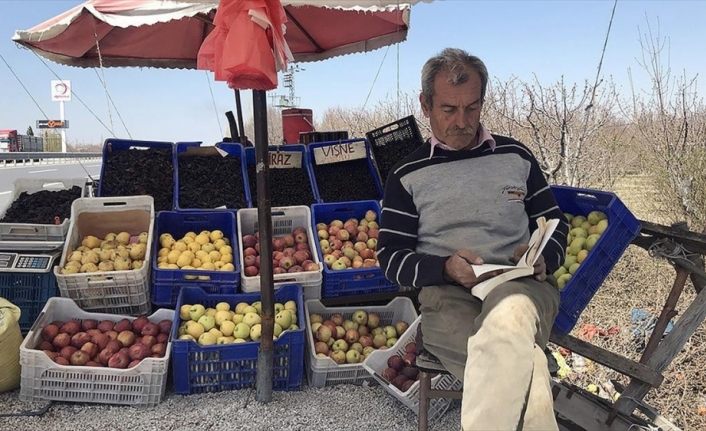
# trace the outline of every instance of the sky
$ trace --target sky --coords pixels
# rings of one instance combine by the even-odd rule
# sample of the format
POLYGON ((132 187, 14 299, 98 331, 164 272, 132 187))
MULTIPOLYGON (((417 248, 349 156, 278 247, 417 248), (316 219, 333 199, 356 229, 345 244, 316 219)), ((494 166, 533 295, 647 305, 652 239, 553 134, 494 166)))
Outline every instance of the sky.
MULTIPOLYGON (((382 100, 395 100, 398 85, 402 92, 418 94, 421 68, 427 59, 446 47, 462 48, 484 59, 492 78, 504 80, 514 76, 527 81, 535 76, 546 85, 564 77, 566 82, 594 81, 614 1, 502 1, 438 0, 430 3, 419 3, 413 7, 407 40, 401 44, 367 53, 353 54, 321 62, 300 64, 302 71, 295 74, 295 90, 302 107, 313 109, 315 118, 319 118, 328 107, 362 107, 369 93, 368 107, 382 100)), ((80 3, 75 0, 0 0, 0 53, 50 119, 59 119, 59 105, 50 99, 50 81, 58 77, 71 80, 73 91, 88 105, 88 110, 75 99, 65 105, 68 142, 97 144, 110 137, 129 138, 119 118, 119 113, 133 139, 143 140, 219 142, 227 124, 223 112, 235 109, 233 91, 204 71, 132 68, 79 69, 47 62, 49 69, 31 52, 15 45, 11 38, 16 29, 27 29, 80 3), (104 75, 109 93, 118 109, 108 108, 106 92, 97 75, 104 75)), ((662 1, 618 0, 602 70, 603 77, 611 77, 624 95, 629 89, 628 69, 632 71, 634 85, 639 90, 649 90, 650 80, 638 62, 641 55, 640 34, 646 31, 648 21, 668 42, 670 67, 675 73, 693 76, 706 71, 706 57, 703 53, 706 40, 706 1, 662 1)), ((16 129, 23 132, 44 116, 4 63, 0 60, 0 129, 16 129)), ((243 91, 245 117, 250 117, 252 95, 243 91)), ((267 94, 286 92, 281 88, 267 94)))

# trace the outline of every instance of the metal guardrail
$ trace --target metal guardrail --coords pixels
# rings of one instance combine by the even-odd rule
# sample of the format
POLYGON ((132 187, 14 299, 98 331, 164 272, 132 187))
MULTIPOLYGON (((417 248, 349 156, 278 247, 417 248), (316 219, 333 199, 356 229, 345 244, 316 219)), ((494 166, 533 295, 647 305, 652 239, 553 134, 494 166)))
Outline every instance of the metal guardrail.
POLYGON ((74 152, 70 153, 48 152, 8 152, 6 153, 0 153, 0 168, 18 166, 28 166, 38 164, 52 164, 69 163, 73 161, 84 160, 93 160, 102 158, 102 153, 96 152, 74 152))

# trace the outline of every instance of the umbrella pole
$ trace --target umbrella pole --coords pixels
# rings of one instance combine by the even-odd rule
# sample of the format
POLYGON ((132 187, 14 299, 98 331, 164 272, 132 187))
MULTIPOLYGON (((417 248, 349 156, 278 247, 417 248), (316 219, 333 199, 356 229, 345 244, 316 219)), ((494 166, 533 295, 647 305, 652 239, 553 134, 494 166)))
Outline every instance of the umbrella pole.
MULTIPOLYGON (((245 146, 246 145, 245 132, 243 124, 242 106, 241 103, 240 92, 238 89, 234 89, 235 93, 236 109, 238 124, 238 128, 240 132, 238 142, 245 146)), ((265 135, 265 143, 268 139, 266 133, 265 135)), ((266 114, 266 105, 264 111, 266 114)), ((265 125, 266 123, 266 115, 265 117, 265 125)))
MULTIPOLYGON (((274 288, 272 260, 272 234, 271 201, 269 183, 268 136, 266 92, 261 90, 253 90, 254 132, 256 159, 258 224, 260 251, 260 281, 262 316, 261 322, 262 332, 258 355, 256 385, 256 400, 265 403, 271 401, 272 395, 273 371, 274 288)), ((239 99, 237 89, 235 98, 239 99)))

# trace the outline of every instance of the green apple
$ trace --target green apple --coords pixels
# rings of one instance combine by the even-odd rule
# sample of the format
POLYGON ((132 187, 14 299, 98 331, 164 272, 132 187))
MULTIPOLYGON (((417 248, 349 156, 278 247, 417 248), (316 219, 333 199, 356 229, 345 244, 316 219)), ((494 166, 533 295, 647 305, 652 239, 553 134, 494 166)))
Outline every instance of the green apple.
POLYGON ((224 310, 220 310, 216 312, 215 317, 214 315, 216 325, 220 326, 223 322, 228 321, 230 321, 231 316, 230 311, 224 310))
POLYGON ((293 312, 296 312, 297 308, 296 302, 293 300, 289 300, 284 304, 284 308, 293 312))
POLYGON ((222 322, 220 326, 219 327, 224 336, 231 336, 233 333, 235 329, 236 324, 229 320, 225 320, 227 321, 222 322))
POLYGON ((292 323, 292 315, 290 311, 286 309, 285 309, 275 315, 275 323, 279 324, 283 329, 288 329, 292 323))
POLYGON ((370 355, 371 353, 375 351, 375 348, 372 346, 367 346, 363 348, 363 355, 366 357, 370 355))
POLYGON ((394 337, 392 338, 387 339, 386 344, 387 347, 390 348, 394 346, 397 341, 397 338, 394 337))
POLYGON ((261 338, 262 332, 261 324, 259 323, 254 325, 253 325, 250 330, 250 336, 251 340, 256 341, 257 341, 261 338))
POLYGON ((346 320, 343 322, 343 326, 346 331, 350 330, 351 329, 357 330, 359 325, 351 320, 346 320))
POLYGON ((257 311, 258 314, 262 314, 262 306, 261 301, 255 301, 252 305, 257 311))
POLYGON ((196 305, 192 305, 189 311, 189 315, 190 319, 194 321, 198 321, 200 317, 204 315, 206 310, 204 306, 200 304, 194 304, 196 305))
POLYGON ((216 338, 224 336, 224 334, 218 329, 214 327, 215 328, 211 328, 208 332, 215 336, 216 338))
POLYGON ((292 324, 296 324, 297 322, 297 316, 295 311, 289 310, 287 311, 290 311, 292 322, 292 324))
POLYGON ((180 319, 183 320, 189 320, 191 319, 190 314, 190 310, 192 306, 193 305, 187 304, 180 306, 180 319))
POLYGON ((340 259, 338 259, 331 265, 331 269, 334 270, 345 270, 347 267, 345 263, 345 262, 340 259))
POLYGON ((214 308, 209 307, 209 308, 206 309, 205 314, 212 317, 216 317, 215 316, 217 310, 214 308))
POLYGON ((261 323, 261 318, 257 313, 253 312, 249 312, 244 315, 243 322, 247 324, 251 327, 256 324, 257 324, 261 323))
POLYGON ((242 314, 246 314, 251 313, 258 314, 258 310, 254 307, 249 305, 243 309, 242 314))
POLYGON ((234 343, 244 343, 249 342, 246 339, 242 338, 235 338, 233 342, 234 343))
POLYGON ((608 225, 608 220, 600 220, 596 225, 598 234, 601 234, 607 229, 608 225))
POLYGON ((293 323, 294 324, 291 324, 289 328, 287 330, 291 331, 298 330, 299 328, 297 324, 293 323))
POLYGON ((371 332, 371 334, 373 337, 380 334, 384 335, 384 329, 381 327, 375 327, 371 332))
POLYGON ((188 334, 184 334, 179 337, 179 340, 183 340, 196 341, 196 339, 192 336, 188 334))
POLYGON ((553 274, 555 278, 559 278, 562 275, 566 274, 569 271, 564 266, 560 266, 553 274))
POLYGON ((564 213, 564 215, 569 223, 571 223, 572 220, 574 216, 572 214, 568 213, 564 213))
POLYGON ((579 228, 574 228, 570 230, 570 234, 575 238, 581 237, 585 239, 588 235, 587 231, 582 227, 577 227, 579 228))
POLYGON ((361 343, 357 342, 354 343, 349 346, 349 350, 355 350, 362 354, 364 349, 361 343))
POLYGON ((592 226, 588 221, 584 221, 581 225, 581 228, 587 231, 592 226))
POLYGON ((386 346, 387 338, 384 333, 376 334, 373 338, 373 346, 376 348, 380 348, 384 346, 386 346))
POLYGON ((236 314, 245 314, 244 309, 250 305, 244 302, 241 302, 237 304, 234 310, 236 314))
POLYGON ((387 339, 394 338, 396 338, 398 334, 394 326, 389 325, 384 327, 384 332, 387 339))
POLYGON ((577 228, 575 227, 579 227, 586 221, 587 221, 585 217, 580 215, 578 216, 574 216, 570 222, 572 227, 577 228))
POLYGON ((565 260, 563 264, 563 267, 568 270, 570 267, 572 265, 577 262, 577 255, 567 254, 565 258, 565 260))
POLYGON ((194 339, 198 339, 205 331, 205 329, 202 324, 192 320, 191 320, 187 322, 186 327, 186 334, 191 335, 194 339))
POLYGON ((580 251, 577 255, 577 263, 582 263, 586 258, 588 254, 588 245, 589 247, 588 240, 586 244, 587 249, 584 249, 580 251))
POLYGON ((282 326, 277 323, 274 323, 273 328, 273 335, 278 338, 283 331, 283 330, 282 326))
POLYGON ((347 352, 348 348, 348 344, 345 340, 341 339, 337 340, 333 343, 332 349, 334 352, 339 351, 347 352))
POLYGON ((218 311, 230 311, 230 305, 226 302, 218 302, 220 303, 216 304, 215 309, 218 311))
POLYGON ((198 343, 203 346, 207 346, 216 344, 217 338, 217 337, 212 334, 208 332, 204 332, 198 339, 198 343))
POLYGON ((380 324, 380 316, 376 313, 369 313, 368 315, 368 319, 367 326, 371 329, 373 329, 377 328, 380 324))
POLYGON ((216 338, 216 344, 219 345, 227 344, 231 344, 234 339, 233 337, 223 336, 216 338))
POLYGON ((310 322, 312 325, 316 323, 323 323, 323 317, 319 314, 310 314, 310 322))
POLYGON ((275 314, 279 313, 280 311, 284 309, 284 305, 281 303, 275 303, 274 306, 274 310, 275 314))
POLYGON ((203 315, 198 319, 198 323, 199 323, 204 327, 205 331, 209 331, 210 329, 214 328, 216 323, 214 317, 207 315, 203 315))
POLYGON ((232 335, 237 339, 239 338, 241 339, 245 339, 249 336, 251 328, 248 324, 242 322, 237 324, 236 324, 232 335))
POLYGON ((570 266, 569 271, 569 273, 573 275, 578 269, 580 267, 580 263, 577 262, 570 266))
POLYGON ((586 250, 590 251, 595 245, 598 241, 601 235, 597 234, 593 234, 588 237, 585 244, 586 250))
POLYGON ((354 312, 351 319, 359 325, 364 325, 368 322, 368 317, 367 313, 363 310, 358 310, 354 312))
POLYGON ((584 247, 584 243, 585 244, 587 239, 585 238, 575 238, 571 243, 569 246, 568 251, 569 254, 576 256, 580 250, 584 247))
POLYGON ((596 225, 602 220, 608 219, 607 218, 606 214, 600 211, 592 211, 588 214, 587 219, 592 225, 596 225))
POLYGON ((237 314, 237 313, 232 316, 232 321, 236 324, 243 322, 244 316, 243 314, 237 314))
POLYGON ((337 351, 333 352, 330 352, 330 358, 337 364, 344 364, 346 361, 346 353, 343 351, 337 351))
POLYGON ((570 274, 564 274, 557 279, 557 284, 560 289, 564 288, 567 283, 571 280, 572 275, 570 274))
POLYGON ((351 349, 346 352, 346 362, 348 363, 355 364, 361 362, 361 357, 360 353, 356 350, 351 349))

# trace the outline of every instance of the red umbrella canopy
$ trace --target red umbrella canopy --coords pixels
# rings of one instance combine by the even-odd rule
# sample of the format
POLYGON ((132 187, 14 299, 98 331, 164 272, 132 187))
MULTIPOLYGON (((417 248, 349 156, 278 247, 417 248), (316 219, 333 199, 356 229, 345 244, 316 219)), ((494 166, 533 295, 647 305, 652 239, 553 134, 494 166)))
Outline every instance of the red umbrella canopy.
MULTIPOLYGON (((213 32, 215 16, 220 3, 216 0, 89 0, 30 29, 17 31, 12 40, 57 63, 83 67, 113 67, 128 66, 178 68, 196 68, 198 54, 203 42, 213 32)), ((351 53, 368 51, 405 40, 409 25, 411 4, 420 0, 408 0, 402 3, 395 0, 281 0, 286 18, 286 30, 284 37, 292 53, 294 61, 316 61, 351 53)), ((251 0, 231 0, 222 2, 228 7, 231 3, 247 3, 251 0)), ((272 0, 260 0, 261 4, 272 0)))

